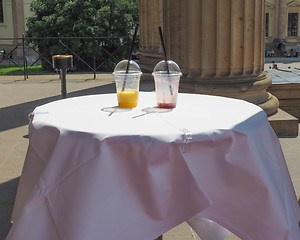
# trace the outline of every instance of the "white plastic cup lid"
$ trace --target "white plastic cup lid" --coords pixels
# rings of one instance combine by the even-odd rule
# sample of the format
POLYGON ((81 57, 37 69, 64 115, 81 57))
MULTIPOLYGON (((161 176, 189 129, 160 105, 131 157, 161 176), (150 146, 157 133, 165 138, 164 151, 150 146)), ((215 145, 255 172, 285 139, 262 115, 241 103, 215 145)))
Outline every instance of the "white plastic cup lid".
POLYGON ((175 62, 171 60, 167 60, 167 62, 163 60, 158 63, 157 62, 156 66, 155 66, 152 74, 168 74, 168 69, 166 68, 169 68, 169 74, 175 75, 179 75, 182 76, 182 74, 180 68, 175 62))
MULTIPOLYGON (((114 69, 113 75, 114 74, 126 74, 126 72, 128 64, 128 60, 123 60, 119 62, 114 69)), ((131 60, 129 64, 128 74, 142 74, 141 70, 139 66, 135 61, 131 60)))

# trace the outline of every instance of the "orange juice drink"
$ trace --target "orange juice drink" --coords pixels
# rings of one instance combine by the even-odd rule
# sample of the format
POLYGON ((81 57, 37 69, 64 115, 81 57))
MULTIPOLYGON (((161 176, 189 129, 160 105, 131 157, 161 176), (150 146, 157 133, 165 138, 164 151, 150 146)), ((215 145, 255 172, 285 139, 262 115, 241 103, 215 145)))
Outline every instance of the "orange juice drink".
POLYGON ((132 108, 137 106, 138 102, 138 90, 134 89, 126 89, 123 91, 117 91, 117 96, 119 107, 124 108, 132 108))
POLYGON ((136 62, 132 61, 132 59, 129 63, 128 60, 121 60, 116 66, 114 70, 113 74, 115 78, 118 105, 121 108, 133 108, 137 106, 138 102, 140 79, 142 73, 139 66, 136 62))

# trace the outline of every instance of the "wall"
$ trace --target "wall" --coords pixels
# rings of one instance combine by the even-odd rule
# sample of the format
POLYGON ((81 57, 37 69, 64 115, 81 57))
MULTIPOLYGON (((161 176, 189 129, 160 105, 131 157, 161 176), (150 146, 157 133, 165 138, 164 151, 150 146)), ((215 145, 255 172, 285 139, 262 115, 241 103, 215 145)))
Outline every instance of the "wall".
MULTIPOLYGON (((25 33, 27 28, 25 23, 27 18, 34 14, 30 11, 30 7, 32 0, 3 0, 4 18, 4 23, 0 25, 0 38, 21 38, 23 33, 25 33)), ((0 40, 0 49, 4 48, 7 53, 14 49, 16 45, 21 43, 21 40, 16 41, 12 40, 0 40)), ((13 56, 22 57, 23 51, 19 46, 18 49, 13 52, 13 56)))
POLYGON ((267 43, 275 41, 279 39, 284 39, 286 43, 296 43, 300 42, 300 0, 289 1, 287 0, 266 0, 266 13, 269 13, 269 36, 265 38, 266 42, 267 43), (288 13, 298 13, 298 36, 294 37, 287 36, 288 34, 288 13))
MULTIPOLYGON (((23 0, 24 2, 24 14, 25 22, 27 18, 32 16, 33 14, 34 13, 30 11, 30 5, 32 1, 33 0, 23 0)), ((25 30, 27 30, 27 26, 25 26, 25 30)))
MULTIPOLYGON (((11 38, 14 36, 13 27, 13 22, 12 9, 12 5, 10 0, 3 0, 4 21, 4 23, 0 23, 0 38, 11 38)), ((12 44, 12 41, 5 40, 0 40, 0 45, 12 44)))

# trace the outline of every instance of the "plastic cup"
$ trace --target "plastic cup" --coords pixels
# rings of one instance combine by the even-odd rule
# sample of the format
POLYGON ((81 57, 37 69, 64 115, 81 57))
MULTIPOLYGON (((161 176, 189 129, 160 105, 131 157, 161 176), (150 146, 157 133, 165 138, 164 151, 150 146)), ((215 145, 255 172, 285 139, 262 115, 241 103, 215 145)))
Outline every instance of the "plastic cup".
POLYGON ((115 79, 118 105, 121 108, 133 108, 137 106, 138 102, 139 91, 140 79, 142 73, 138 64, 133 61, 130 61, 130 64, 128 73, 126 73, 127 66, 128 62, 127 60, 122 60, 124 61, 119 62, 115 68, 114 73, 113 72, 115 79))
POLYGON ((180 76, 181 78, 182 74, 178 65, 174 62, 169 60, 167 62, 169 70, 169 73, 166 69, 166 62, 164 61, 159 62, 154 69, 153 73, 155 85, 156 95, 157 104, 159 108, 175 108, 177 103, 177 98, 179 86, 180 76))
POLYGON ((116 90, 117 92, 118 106, 122 108, 132 108, 137 106, 138 102, 139 88, 140 78, 140 74, 127 74, 123 73, 125 74, 115 74, 116 90), (125 88, 123 88, 124 84, 125 82, 125 88))

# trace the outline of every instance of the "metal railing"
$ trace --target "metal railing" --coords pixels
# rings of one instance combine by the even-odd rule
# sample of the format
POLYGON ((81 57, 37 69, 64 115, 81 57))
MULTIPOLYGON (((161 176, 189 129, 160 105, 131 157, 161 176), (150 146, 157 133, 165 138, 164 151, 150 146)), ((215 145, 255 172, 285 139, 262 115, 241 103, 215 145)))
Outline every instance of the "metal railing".
MULTIPOLYGON (((51 53, 49 52, 42 51, 36 47, 38 41, 48 42, 50 47, 56 46, 57 52, 52 55, 70 53, 76 60, 77 64, 82 64, 83 66, 94 74, 94 80, 96 77, 96 72, 103 67, 108 59, 110 59, 116 63, 124 58, 128 57, 129 49, 131 40, 129 36, 115 37, 62 37, 41 37, 35 38, 27 37, 23 35, 22 38, 0 38, 0 41, 12 41, 13 48, 0 59, 0 64, 6 59, 8 62, 20 67, 12 57, 14 52, 19 48, 22 47, 22 60, 24 80, 28 79, 28 67, 36 64, 37 62, 42 61, 44 65, 48 65, 49 70, 53 72, 55 71, 52 65, 51 53), (97 56, 96 50, 88 61, 78 54, 79 53, 70 46, 73 40, 84 42, 88 44, 93 44, 102 57, 97 56), (30 62, 28 58, 28 50, 36 54, 37 59, 30 62), (105 42, 115 42, 113 49, 105 42)), ((85 48, 84 44, 82 44, 81 48, 85 48)), ((135 46, 139 46, 137 42, 135 46)))

